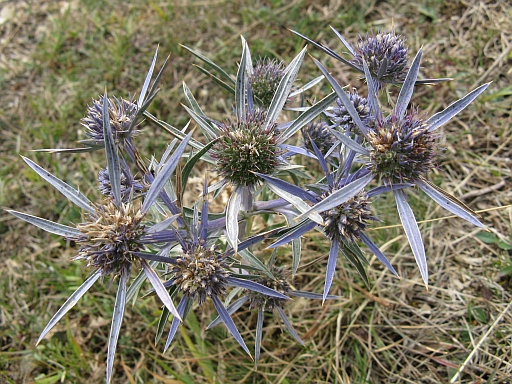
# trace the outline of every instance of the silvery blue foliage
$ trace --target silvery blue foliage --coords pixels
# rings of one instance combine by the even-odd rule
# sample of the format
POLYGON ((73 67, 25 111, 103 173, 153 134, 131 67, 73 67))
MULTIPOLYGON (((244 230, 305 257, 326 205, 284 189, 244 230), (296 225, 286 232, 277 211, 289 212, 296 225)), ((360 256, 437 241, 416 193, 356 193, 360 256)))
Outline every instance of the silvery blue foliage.
POLYGON ((127 301, 136 300, 146 280, 151 286, 149 293, 157 296, 164 306, 156 332, 157 343, 170 321, 170 328, 163 351, 168 349, 180 326, 190 312, 211 303, 219 315, 208 327, 222 323, 245 351, 251 354, 231 316, 246 304, 257 313, 254 360, 260 358, 265 311, 277 314, 287 330, 298 343, 305 344, 285 312, 289 296, 326 300, 337 298, 329 295, 336 272, 340 252, 357 271, 367 285, 371 284, 366 272, 369 262, 362 244, 393 274, 399 276, 388 258, 370 238, 368 228, 381 219, 374 198, 384 193, 393 193, 401 221, 424 281, 428 285, 428 263, 419 228, 407 198, 407 191, 416 186, 442 207, 475 225, 485 228, 474 211, 428 180, 429 173, 438 166, 440 127, 475 100, 489 85, 484 84, 429 118, 424 118, 418 107, 409 107, 416 84, 437 83, 448 79, 419 80, 422 51, 409 63, 405 40, 393 31, 363 35, 354 47, 340 33, 332 29, 353 58, 348 59, 298 33, 293 32, 324 52, 365 75, 368 90, 365 96, 341 86, 321 62, 313 58, 320 71, 315 79, 303 86, 296 84, 306 52, 305 47, 287 64, 265 57, 253 65, 248 43, 242 37, 242 51, 237 74, 233 76, 205 56, 190 48, 184 47, 202 61, 208 69, 197 67, 234 97, 233 113, 216 120, 207 116, 187 85, 183 84, 187 112, 199 130, 194 136, 189 124, 179 130, 146 111, 157 94, 159 84, 167 59, 155 77, 156 53, 139 94, 134 98, 110 97, 105 93, 92 103, 81 122, 87 137, 78 148, 45 150, 66 153, 103 150, 106 158, 96 179, 101 196, 93 200, 27 158, 22 159, 38 174, 84 212, 82 222, 71 227, 10 209, 11 214, 44 230, 73 241, 78 248, 74 260, 81 261, 90 272, 89 276, 53 316, 39 338, 38 344, 55 325, 97 281, 107 279, 117 284, 112 322, 107 345, 106 381, 111 382, 114 371, 114 359, 127 301), (303 238, 313 231, 322 232, 329 248, 323 293, 306 292, 294 287, 294 278, 300 271, 303 238), (140 154, 136 142, 150 122, 174 136, 160 158, 140 154), (183 205, 185 190, 198 162, 207 162, 220 178, 216 183, 206 177, 201 196, 194 196, 198 202, 189 207, 183 205), (287 108, 303 93, 324 79, 333 91, 315 103, 287 108), (286 222, 253 234, 248 222, 253 216, 283 216, 286 222), (384 83, 397 85, 401 90, 392 109, 380 105, 378 94, 384 83), (229 184, 233 187, 222 212, 210 213, 210 200, 227 193, 223 188, 229 184), (291 247, 290 257, 280 259, 281 267, 276 267, 276 252, 267 261, 262 250, 268 248, 291 247), (295 160, 306 158, 319 166, 320 174, 302 168, 295 160))

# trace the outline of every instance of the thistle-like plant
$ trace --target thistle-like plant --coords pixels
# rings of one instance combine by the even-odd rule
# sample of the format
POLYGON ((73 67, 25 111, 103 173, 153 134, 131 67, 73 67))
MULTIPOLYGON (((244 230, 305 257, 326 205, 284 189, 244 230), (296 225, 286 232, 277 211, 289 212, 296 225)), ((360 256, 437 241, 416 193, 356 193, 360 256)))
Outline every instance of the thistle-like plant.
POLYGON ((417 109, 407 109, 412 96, 419 72, 422 53, 421 48, 415 57, 405 78, 394 108, 386 117, 380 106, 374 85, 370 80, 372 76, 365 60, 363 66, 368 85, 368 102, 374 121, 372 125, 364 124, 352 102, 343 89, 322 64, 315 59, 315 62, 338 95, 341 101, 359 129, 355 139, 340 134, 336 136, 355 152, 368 159, 366 167, 370 179, 379 179, 385 184, 380 192, 393 190, 400 218, 420 270, 424 282, 428 285, 428 273, 426 257, 421 235, 412 210, 407 201, 405 187, 410 186, 417 186, 424 192, 445 209, 481 228, 486 228, 478 219, 478 215, 463 203, 447 192, 442 190, 427 179, 428 172, 435 167, 435 156, 437 152, 437 129, 449 121, 473 101, 487 88, 489 84, 482 85, 440 112, 427 119, 422 118, 417 109), (366 145, 359 145, 363 139, 366 145))
MULTIPOLYGON (((16 211, 8 211, 13 215, 51 233, 59 235, 76 242, 79 247, 75 260, 83 260, 92 272, 85 282, 74 292, 51 319, 41 334, 38 344, 53 327, 78 301, 98 279, 107 277, 119 280, 110 334, 108 342, 106 380, 111 382, 115 352, 123 318, 127 299, 127 287, 132 269, 141 268, 168 311, 181 320, 180 316, 163 284, 154 269, 148 264, 147 260, 139 255, 152 241, 147 235, 152 232, 152 226, 145 223, 144 218, 150 207, 156 202, 156 198, 162 191, 163 184, 153 183, 146 196, 142 205, 131 198, 133 191, 123 201, 120 161, 111 128, 108 110, 109 106, 106 93, 103 98, 103 135, 108 167, 108 174, 112 197, 108 196, 98 203, 93 203, 78 190, 69 185, 27 158, 23 158, 32 169, 51 184, 69 200, 86 211, 85 220, 74 228, 16 211)), ((187 145, 190 134, 169 158, 164 168, 172 174, 187 145)), ((162 174, 156 178, 162 178, 162 174)))
MULTIPOLYGON (((365 72, 363 64, 365 62, 371 75, 365 79, 372 82, 376 90, 382 89, 382 83, 391 84, 400 84, 404 82, 409 68, 408 59, 408 49, 405 45, 405 39, 401 36, 396 34, 394 30, 388 31, 383 31, 376 34, 371 33, 364 36, 360 35, 358 42, 354 48, 336 29, 331 26, 331 28, 347 50, 352 59, 350 60, 345 58, 329 48, 303 35, 296 31, 290 31, 307 41, 325 53, 339 61, 364 74, 365 72)), ((448 78, 441 78, 439 79, 426 79, 416 80, 416 84, 432 84, 452 80, 448 78)))
MULTIPOLYGON (((174 316, 164 350, 168 349, 176 333, 182 318, 186 318, 195 300, 200 306, 208 299, 212 301, 222 321, 236 340, 250 356, 250 353, 228 312, 222 303, 221 298, 227 294, 228 287, 239 287, 261 295, 267 295, 277 300, 285 300, 289 299, 284 293, 247 279, 242 275, 238 278, 232 269, 233 263, 240 264, 233 259, 234 251, 231 249, 224 252, 219 251, 217 243, 218 237, 210 233, 213 227, 209 223, 208 216, 207 183, 205 182, 203 193, 203 200, 200 214, 197 206, 195 204, 191 223, 186 223, 185 229, 186 236, 181 235, 182 231, 171 228, 169 239, 176 239, 179 246, 178 256, 167 258, 145 254, 144 256, 156 261, 162 261, 171 265, 168 274, 171 278, 164 283, 165 288, 170 290, 172 296, 182 295, 177 309, 179 317, 165 309, 160 320, 159 330, 163 328, 170 313, 174 316)), ((238 251, 240 252, 264 239, 267 236, 256 236, 239 244, 238 251)), ((156 236, 154 241, 164 241, 162 237, 156 236)), ((243 265, 237 266, 244 269, 243 265)))

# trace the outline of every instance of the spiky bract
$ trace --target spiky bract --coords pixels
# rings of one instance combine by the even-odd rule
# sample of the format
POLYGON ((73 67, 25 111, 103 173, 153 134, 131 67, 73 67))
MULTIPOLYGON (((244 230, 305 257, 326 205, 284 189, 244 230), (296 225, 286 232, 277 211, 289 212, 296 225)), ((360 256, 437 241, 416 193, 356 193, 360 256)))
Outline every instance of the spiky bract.
MULTIPOLYGON (((263 275, 254 281, 280 293, 287 294, 291 288, 291 287, 285 277, 286 272, 283 268, 273 267, 272 266, 271 271, 275 278, 273 279, 266 275, 263 275)), ((263 294, 255 291, 247 291, 249 295, 249 299, 250 309, 255 309, 272 310, 277 307, 282 307, 287 300, 269 296, 263 294)))
MULTIPOLYGON (((342 101, 338 98, 335 105, 331 111, 326 114, 333 120, 340 129, 345 132, 360 133, 358 127, 357 127, 342 101)), ((368 101, 366 98, 359 96, 357 90, 353 89, 352 91, 346 93, 350 101, 354 106, 361 120, 366 127, 370 127, 373 126, 374 119, 371 113, 368 101)))
POLYGON ((314 153, 313 147, 311 144, 311 140, 313 141, 322 154, 326 154, 331 147, 335 144, 336 140, 335 136, 329 131, 328 124, 322 121, 323 122, 311 122, 300 129, 302 134, 305 148, 314 153))
MULTIPOLYGON (((324 232, 333 242, 342 240, 347 241, 354 241, 358 239, 361 232, 365 230, 370 220, 379 220, 371 214, 371 203, 366 193, 362 191, 355 196, 340 205, 320 213, 325 223, 324 232)), ((323 200, 338 189, 333 189, 332 191, 326 192, 321 196, 323 200)))
POLYGON ((428 171, 436 167, 434 159, 437 152, 436 135, 429 131, 428 127, 424 121, 418 117, 417 111, 413 109, 408 112, 400 123, 394 114, 378 122, 376 128, 368 132, 368 138, 372 146, 370 157, 369 170, 378 175, 388 184, 410 182, 425 176, 428 171))
POLYGON ((190 297, 197 297, 200 305, 205 302, 206 298, 213 295, 217 296, 225 294, 227 285, 227 277, 229 277, 229 267, 225 260, 227 256, 216 251, 214 246, 208 247, 202 240, 197 244, 188 244, 181 255, 176 258, 175 263, 171 271, 173 275, 170 281, 170 284, 177 286, 179 291, 190 297))
POLYGON ((249 82, 253 95, 258 103, 261 103, 262 108, 268 108, 270 105, 274 95, 281 80, 285 73, 285 67, 284 63, 275 59, 265 58, 257 61, 256 66, 254 66, 253 71, 248 77, 249 82))
POLYGON ((212 149, 212 156, 217 162, 217 171, 230 182, 236 185, 252 186, 259 182, 259 178, 251 172, 257 172, 265 174, 273 174, 278 164, 278 156, 280 152, 277 141, 278 131, 276 123, 265 127, 266 112, 259 110, 255 110, 244 116, 231 119, 224 122, 220 127, 220 134, 218 140, 212 149))
MULTIPOLYGON (((129 128, 137 112, 137 105, 129 100, 115 98, 108 98, 108 106, 111 129, 114 139, 118 140, 128 133, 129 128)), ((87 116, 81 120, 81 125, 86 128, 86 134, 90 139, 100 141, 104 140, 103 123, 103 100, 104 96, 100 96, 98 100, 94 99, 92 105, 87 108, 87 116)), ((131 135, 132 136, 139 132, 133 128, 131 135)))
POLYGON ((360 68, 363 68, 363 59, 367 64, 373 78, 377 80, 377 86, 380 82, 389 83, 402 83, 405 79, 408 69, 408 47, 404 45, 405 40, 401 35, 397 35, 394 31, 385 31, 375 34, 371 33, 364 36, 360 36, 355 48, 356 54, 351 62, 360 68), (385 61, 385 71, 380 71, 381 67, 385 61))
POLYGON ((95 205, 95 212, 89 214, 86 221, 77 225, 77 229, 83 234, 73 239, 80 247, 75 260, 86 260, 88 266, 100 270, 102 277, 111 274, 117 276, 130 269, 134 259, 131 253, 141 251, 144 247, 140 240, 144 233, 144 226, 140 223, 144 215, 131 203, 122 204, 118 208, 109 197, 104 204, 95 205))

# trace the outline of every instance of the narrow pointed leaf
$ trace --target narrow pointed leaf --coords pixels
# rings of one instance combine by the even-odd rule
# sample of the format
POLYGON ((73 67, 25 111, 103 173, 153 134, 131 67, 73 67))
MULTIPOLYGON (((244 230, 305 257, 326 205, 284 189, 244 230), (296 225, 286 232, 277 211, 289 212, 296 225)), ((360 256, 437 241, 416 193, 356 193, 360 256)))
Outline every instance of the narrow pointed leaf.
POLYGON ((333 281, 336 268, 336 264, 338 256, 339 248, 339 242, 334 240, 331 244, 326 272, 326 277, 324 286, 324 290, 322 299, 324 303, 326 299, 329 291, 333 281))
POLYGON ((276 298, 285 300, 289 300, 289 297, 281 293, 256 282, 249 280, 242 279, 233 277, 228 277, 227 280, 229 284, 234 285, 240 287, 269 296, 271 296, 276 298))
POLYGON ((355 141, 346 135, 333 129, 329 128, 330 132, 341 142, 347 147, 352 150, 358 153, 368 156, 370 155, 370 151, 369 151, 360 144, 355 141))
MULTIPOLYGON (((132 252, 131 254, 136 257, 139 258, 144 259, 140 261, 142 261, 146 260, 154 262, 167 264, 171 264, 175 265, 177 261, 173 258, 156 254, 141 252, 132 252)), ((150 282, 152 283, 151 279, 150 282)), ((146 269, 143 270, 146 271, 146 269)))
POLYGON ((421 79, 416 81, 416 85, 432 85, 440 83, 454 80, 453 78, 438 78, 434 79, 421 79))
POLYGON ((318 148, 314 141, 310 137, 310 143, 313 148, 314 152, 317 157, 317 159, 324 173, 329 187, 332 188, 334 187, 333 180, 331 173, 329 171, 327 163, 324 156, 320 150, 318 148))
POLYGON ((364 136, 367 137, 368 130, 362 121, 358 113, 353 104, 344 90, 334 78, 323 65, 322 63, 315 59, 313 59, 315 63, 319 68, 325 77, 329 82, 350 115, 352 119, 359 129, 364 136))
POLYGON ((382 186, 376 187, 370 190, 367 194, 369 198, 372 198, 380 194, 388 192, 399 189, 403 189, 411 187, 415 186, 413 185, 415 184, 405 183, 397 183, 387 186, 386 185, 382 186))
POLYGON ((395 107, 394 111, 397 118, 397 124, 400 124, 402 120, 405 115, 407 107, 411 99, 414 90, 414 86, 416 82, 420 68, 420 64, 422 56, 422 49, 420 48, 415 57, 413 61, 407 74, 399 94, 395 107))
POLYGON ((389 261, 380 249, 375 245, 371 239, 367 237, 364 233, 360 233, 360 238, 362 241, 375 255, 390 271, 398 277, 400 276, 398 274, 389 261))
POLYGON ((290 126, 280 133, 278 141, 279 143, 283 143, 295 134, 299 130, 304 126, 315 119, 319 115, 323 112, 337 99, 337 95, 333 92, 324 98, 304 112, 295 119, 290 126))
POLYGON ((156 273, 148 264, 145 260, 141 260, 141 264, 146 275, 149 281, 153 287, 156 293, 162 302, 172 315, 181 320, 181 318, 172 301, 171 297, 156 273))
POLYGON ((116 145, 113 136, 111 129, 110 122, 107 93, 105 92, 103 99, 103 130, 105 145, 105 147, 109 177, 115 204, 119 207, 121 203, 121 174, 119 158, 116 145))
POLYGON ((227 90, 230 94, 235 95, 235 89, 230 85, 206 69, 194 64, 193 65, 193 66, 209 77, 212 80, 223 88, 227 90))
POLYGON ((426 122, 429 126, 429 131, 433 131, 446 123, 470 104, 483 92, 484 92, 491 83, 487 83, 480 86, 474 90, 467 94, 467 95, 451 104, 446 108, 442 111, 435 114, 429 118, 426 122))
POLYGON ((294 276, 297 272, 300 263, 301 255, 301 238, 297 238, 292 240, 292 273, 294 276))
POLYGON ((295 185, 274 177, 255 172, 255 174, 263 179, 269 183, 292 195, 311 202, 316 204, 317 200, 316 197, 311 193, 295 185))
POLYGON ((237 117, 240 119, 245 119, 246 115, 246 106, 247 84, 247 76, 246 64, 248 59, 247 56, 248 48, 247 44, 243 40, 243 48, 242 55, 236 78, 235 93, 235 105, 237 117))
POLYGON ((157 48, 154 55, 153 59, 143 85, 138 101, 138 107, 140 108, 142 105, 144 101, 145 97, 147 91, 152 77, 158 53, 158 48, 157 48))
MULTIPOLYGON (((143 114, 156 124, 158 125, 175 137, 179 139, 184 140, 187 136, 185 133, 172 126, 161 120, 160 120, 148 112, 147 111, 143 114)), ((194 148, 200 150, 205 146, 203 144, 194 139, 189 139, 189 145, 194 148)), ((207 159, 209 160, 203 159, 212 163, 212 159, 207 159)))
POLYGON ((289 97, 291 98, 296 96, 302 93, 311 88, 322 81, 324 78, 324 76, 322 75, 312 80, 303 86, 290 93, 289 97))
POLYGON ((189 113, 192 118, 198 125, 202 132, 206 137, 210 141, 211 141, 217 138, 218 128, 212 124, 202 116, 198 115, 196 112, 184 105, 182 105, 187 112, 189 113))
POLYGON ((297 76, 305 54, 307 49, 305 47, 290 63, 286 68, 285 73, 278 86, 267 112, 266 120, 264 126, 267 127, 276 122, 279 115, 282 110, 285 103, 288 98, 294 82, 297 76))
POLYGON ((370 288, 370 285, 366 271, 363 264, 361 262, 350 250, 345 247, 342 246, 340 249, 349 262, 354 266, 368 288, 370 288))
POLYGON ((370 109, 370 113, 375 116, 380 111, 378 98, 377 95, 377 90, 371 74, 367 64, 365 60, 363 60, 363 68, 365 75, 368 88, 368 101, 370 109))
POLYGON ((251 356, 250 352, 242 338, 233 321, 229 314, 226 310, 222 303, 216 295, 212 295, 211 297, 215 307, 221 318, 224 323, 228 329, 228 330, 239 344, 240 344, 246 353, 251 356))
POLYGON ((62 236, 71 238, 83 235, 79 230, 65 225, 60 224, 44 219, 13 210, 7 210, 7 212, 46 231, 54 234, 62 236))
POLYGON ((300 33, 293 30, 289 30, 293 33, 297 35, 325 53, 339 61, 340 61, 358 71, 361 71, 361 69, 329 48, 321 44, 316 42, 301 34, 300 33))
POLYGON ((267 185, 270 190, 280 197, 291 203, 295 207, 303 214, 300 216, 306 216, 317 224, 324 225, 323 219, 318 212, 311 210, 315 207, 312 208, 308 205, 300 198, 287 191, 282 189, 276 185, 269 183, 267 185))
MULTIPOLYGON (((323 301, 323 294, 321 294, 309 292, 297 290, 290 290, 290 291, 286 293, 291 296, 295 296, 310 299, 322 299, 323 301)), ((324 299, 339 299, 341 297, 333 295, 329 295, 324 299)))
MULTIPOLYGON (((88 147, 84 148, 76 148, 56 149, 42 149, 32 150, 32 152, 36 152, 55 153, 85 153, 99 150, 101 148, 99 147, 88 147)), ((101 149, 104 146, 102 145, 101 149)))
POLYGON ((188 86, 187 86, 185 82, 183 82, 182 85, 185 97, 189 105, 194 112, 198 115, 203 116, 205 115, 192 93, 188 86))
POLYGON ((287 317, 284 312, 282 308, 278 306, 276 306, 276 308, 285 326, 288 331, 298 343, 299 343, 303 346, 305 345, 301 338, 300 337, 287 317))
POLYGON ((148 95, 150 95, 150 97, 155 94, 155 90, 159 83, 162 75, 164 71, 168 64, 170 57, 170 55, 168 55, 160 69, 148 92, 148 95))
POLYGON ((256 333, 255 344, 255 356, 254 358, 256 362, 259 360, 261 348, 262 334, 263 323, 264 317, 264 311, 262 308, 258 308, 257 319, 256 333))
POLYGON ((291 230, 281 237, 274 243, 267 248, 277 248, 277 247, 288 243, 293 240, 298 239, 304 234, 315 228, 318 224, 308 219, 306 219, 296 226, 291 228, 291 230))
POLYGON ((179 316, 175 316, 172 321, 170 330, 164 349, 164 353, 166 352, 175 336, 179 326, 186 307, 189 300, 189 298, 185 295, 180 302, 177 309, 179 316))
POLYGON ((246 40, 243 36, 239 36, 241 37, 242 46, 243 48, 245 47, 247 48, 246 57, 246 70, 248 75, 252 75, 253 73, 253 68, 252 59, 250 51, 249 46, 246 40))
POLYGON ((388 61, 386 57, 384 57, 378 71, 377 75, 377 79, 380 80, 385 74, 387 70, 388 65, 388 61))
MULTIPOLYGON (((129 287, 127 291, 127 294, 126 301, 129 302, 133 300, 132 305, 134 305, 138 294, 143 283, 146 281, 147 277, 145 273, 141 270, 129 287)), ((158 261, 149 261, 149 265, 154 268, 158 265, 158 261)), ((160 255, 160 257, 164 257, 162 256, 160 255)))
POLYGON ((426 193, 430 197, 441 206, 447 210, 458 216, 483 229, 487 227, 478 220, 478 215, 465 204, 452 195, 426 180, 422 181, 417 179, 416 183, 420 189, 426 193))
POLYGON ((52 318, 48 323, 42 332, 36 344, 37 346, 41 341, 59 320, 67 313, 101 276, 101 271, 97 270, 71 295, 55 314, 52 318))
POLYGON ((311 213, 320 213, 335 207, 342 204, 356 195, 367 185, 372 181, 373 177, 372 173, 368 173, 368 174, 352 182, 340 189, 335 191, 320 202, 312 207, 306 212, 301 213, 297 218, 298 219, 305 216, 310 217, 311 213))
POLYGON ((107 360, 106 377, 107 383, 111 383, 113 366, 117 344, 118 339, 122 322, 124 316, 126 301, 127 284, 129 277, 129 271, 126 271, 121 274, 113 312, 112 321, 108 342, 107 360))
POLYGON ((345 39, 334 27, 330 26, 330 27, 334 32, 343 44, 349 51, 349 52, 352 56, 356 56, 356 53, 354 49, 349 42, 345 40, 345 39))
POLYGON ((227 81, 234 85, 235 85, 235 82, 228 73, 223 70, 223 69, 208 58, 205 56, 184 45, 180 44, 180 46, 184 48, 190 52, 201 60, 209 65, 214 69, 219 72, 220 75, 227 81))
POLYGON ((226 232, 227 238, 235 253, 237 253, 238 249, 238 235, 239 231, 238 220, 238 215, 241 209, 242 195, 242 186, 237 186, 235 190, 230 197, 227 204, 226 211, 226 232))
POLYGON ((141 210, 142 213, 146 213, 149 209, 156 201, 156 200, 173 173, 192 135, 191 131, 184 139, 163 167, 159 172, 153 181, 150 188, 147 193, 143 204, 141 210))
POLYGON ((68 199, 75 204, 80 207, 90 212, 95 212, 94 208, 90 200, 86 196, 76 189, 72 187, 52 174, 29 159, 22 156, 22 159, 38 174, 47 181, 53 186, 68 199))
MULTIPOLYGON (((247 295, 246 295, 237 300, 228 306, 226 309, 229 315, 231 316, 249 300, 249 296, 247 295)), ((217 316, 206 328, 206 330, 210 329, 214 327, 222 322, 221 316, 217 316)))
POLYGON ((422 277, 426 285, 428 285, 428 269, 424 246, 422 240, 420 231, 413 212, 407 201, 406 196, 403 190, 395 190, 394 193, 400 219, 404 228, 407 237, 419 268, 422 277))

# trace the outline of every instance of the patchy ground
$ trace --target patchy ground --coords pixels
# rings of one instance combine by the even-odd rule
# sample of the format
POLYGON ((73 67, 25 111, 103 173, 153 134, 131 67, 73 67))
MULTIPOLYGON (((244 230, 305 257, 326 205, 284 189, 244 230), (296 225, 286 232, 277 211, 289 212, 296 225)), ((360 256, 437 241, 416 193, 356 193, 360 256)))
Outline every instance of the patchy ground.
MULTIPOLYGON (((29 152, 36 148, 70 147, 83 136, 79 122, 91 100, 105 89, 125 97, 139 89, 157 44, 162 57, 171 52, 171 62, 152 112, 180 128, 188 119, 180 105, 182 80, 195 92, 200 104, 215 117, 230 109, 231 102, 224 93, 192 67, 193 59, 179 44, 196 47, 234 72, 240 52, 240 33, 249 41, 253 55, 270 55, 288 60, 303 44, 285 28, 292 28, 342 51, 328 25, 332 25, 353 41, 361 32, 393 27, 407 38, 412 52, 424 45, 423 76, 455 78, 452 83, 417 89, 413 101, 429 116, 484 82, 493 81, 488 91, 444 129, 447 138, 436 180, 479 213, 492 232, 484 233, 447 214, 426 198, 412 200, 425 240, 432 282, 426 291, 398 220, 383 223, 371 234, 401 274, 401 281, 382 270, 376 262, 369 270, 373 289, 368 290, 350 267, 338 269, 333 292, 343 298, 322 304, 296 299, 287 309, 307 347, 298 347, 270 315, 265 320, 262 358, 257 369, 222 328, 202 332, 211 317, 209 309, 199 312, 166 355, 153 343, 160 306, 151 298, 144 299, 127 312, 116 359, 117 383, 236 383, 332 383, 512 383, 512 263, 511 259, 512 187, 511 173, 512 159, 512 9, 507 1, 333 1, 259 1, 254 3, 226 0, 215 1, 131 2, 95 0, 71 1, 0 1, 0 87, 3 93, 0 108, 0 205, 65 223, 80 220, 80 213, 28 170, 18 155, 26 155, 91 196, 96 194, 95 173, 100 167, 94 154, 63 156, 29 152)), ((105 350, 115 290, 96 286, 56 328, 52 337, 35 346, 36 339, 51 315, 88 274, 80 264, 69 262, 73 252, 66 243, 0 212, 0 330, 0 383, 103 382, 105 350)), ((303 264, 313 263, 294 281, 298 288, 320 292, 328 249, 318 236, 306 240, 303 264)), ((170 137, 149 124, 140 140, 148 153, 161 153, 170 137)), ((321 59, 342 83, 358 77, 311 47, 308 53, 321 59)), ((236 321, 251 348, 256 316, 241 312, 236 321)), ((301 71, 301 82, 319 75, 310 59, 301 71)), ((392 202, 384 198, 379 201, 379 209, 392 211, 392 202)), ((280 257, 286 263, 286 249, 280 257)))

